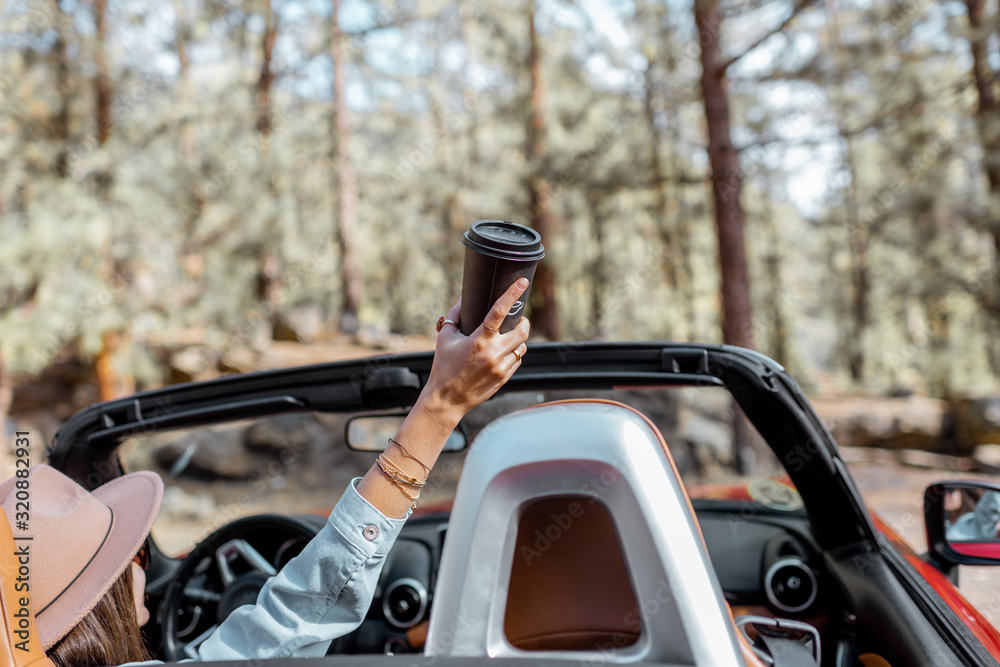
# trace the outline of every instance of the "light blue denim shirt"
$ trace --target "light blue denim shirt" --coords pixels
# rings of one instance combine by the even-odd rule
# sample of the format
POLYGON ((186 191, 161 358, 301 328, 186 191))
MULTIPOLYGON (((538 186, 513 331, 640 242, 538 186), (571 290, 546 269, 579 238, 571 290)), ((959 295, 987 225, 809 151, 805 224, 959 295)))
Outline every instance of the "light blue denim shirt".
MULTIPOLYGON (((353 480, 332 512, 323 528, 304 549, 264 584, 255 605, 245 605, 233 612, 199 648, 199 660, 208 661, 324 656, 333 639, 350 632, 360 625, 370 606, 383 564, 406 519, 388 519, 357 492, 358 477, 353 480)), ((131 664, 163 664, 158 661, 131 664)))

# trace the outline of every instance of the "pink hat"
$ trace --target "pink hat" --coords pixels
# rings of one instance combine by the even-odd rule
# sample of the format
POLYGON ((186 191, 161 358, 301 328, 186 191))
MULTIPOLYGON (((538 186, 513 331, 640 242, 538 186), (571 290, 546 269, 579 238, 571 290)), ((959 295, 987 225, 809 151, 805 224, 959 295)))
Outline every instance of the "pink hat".
POLYGON ((46 651, 71 630, 97 603, 126 568, 148 535, 161 503, 163 492, 163 482, 155 473, 143 471, 125 475, 89 492, 68 477, 48 465, 38 465, 29 469, 27 489, 18 489, 15 482, 26 480, 13 477, 0 484, 0 504, 6 514, 15 538, 28 536, 33 539, 16 542, 20 548, 27 544, 30 600, 42 646, 46 651))

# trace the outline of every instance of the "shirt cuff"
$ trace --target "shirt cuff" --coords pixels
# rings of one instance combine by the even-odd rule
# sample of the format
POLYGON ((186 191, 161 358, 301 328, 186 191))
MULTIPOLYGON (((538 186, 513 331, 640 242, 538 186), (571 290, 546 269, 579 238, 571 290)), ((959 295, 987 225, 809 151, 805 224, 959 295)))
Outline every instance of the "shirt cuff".
POLYGON ((387 554, 412 510, 402 519, 392 519, 385 516, 359 493, 356 488, 362 477, 356 477, 351 482, 331 514, 328 520, 332 527, 336 530, 354 547, 368 557, 387 554))

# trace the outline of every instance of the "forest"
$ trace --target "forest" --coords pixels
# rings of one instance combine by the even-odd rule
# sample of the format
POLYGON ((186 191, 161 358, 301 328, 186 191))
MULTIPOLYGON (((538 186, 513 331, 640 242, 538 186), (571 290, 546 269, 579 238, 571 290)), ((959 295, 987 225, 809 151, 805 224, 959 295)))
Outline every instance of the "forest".
POLYGON ((535 276, 529 313, 538 340, 689 340, 750 346, 780 361, 810 390, 827 386, 880 395, 917 393, 939 398, 993 390, 1000 371, 1000 115, 996 81, 1000 67, 1000 14, 995 2, 963 1, 817 0, 164 0, 0 0, 0 418, 21 388, 68 364, 105 399, 175 381, 178 356, 197 350, 214 360, 213 372, 231 372, 273 340, 315 343, 337 336, 428 334, 461 290, 464 232, 478 218, 508 219, 539 230, 548 253, 535 276))

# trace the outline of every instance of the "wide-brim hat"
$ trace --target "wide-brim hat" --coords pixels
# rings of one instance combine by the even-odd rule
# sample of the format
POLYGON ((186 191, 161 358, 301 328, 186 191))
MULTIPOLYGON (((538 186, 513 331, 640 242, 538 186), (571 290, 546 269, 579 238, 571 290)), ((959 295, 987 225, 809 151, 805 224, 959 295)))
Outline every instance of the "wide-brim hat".
POLYGON ((163 482, 157 474, 145 471, 128 474, 113 480, 90 492, 62 473, 47 465, 38 465, 29 469, 27 478, 13 477, 0 484, 0 502, 15 537, 32 538, 17 541, 18 548, 27 550, 27 579, 31 610, 35 613, 37 630, 43 649, 47 651, 87 615, 122 574, 149 534, 163 497, 163 482))

